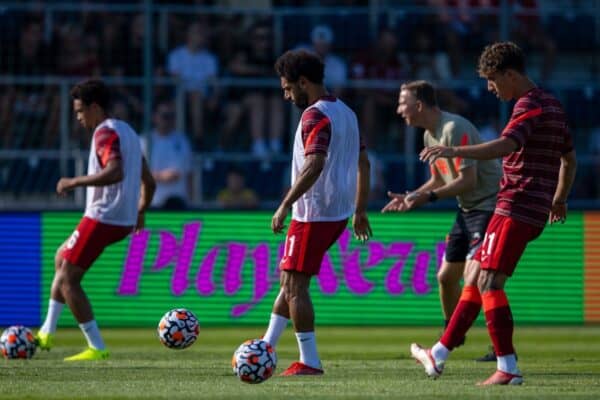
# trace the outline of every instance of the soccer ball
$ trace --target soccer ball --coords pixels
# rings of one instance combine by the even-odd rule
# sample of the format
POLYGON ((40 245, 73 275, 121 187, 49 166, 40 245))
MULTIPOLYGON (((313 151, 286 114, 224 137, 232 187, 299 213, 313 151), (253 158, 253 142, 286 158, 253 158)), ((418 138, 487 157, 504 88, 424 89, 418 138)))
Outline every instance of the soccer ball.
POLYGON ((183 349, 188 347, 196 341, 199 333, 199 325, 196 316, 188 310, 183 308, 179 308, 168 311, 161 319, 157 329, 159 338, 162 344, 171 349, 183 349))
POLYGON ((36 349, 36 343, 32 332, 26 327, 20 325, 18 326, 11 326, 4 331, 0 337, 0 351, 5 358, 10 359, 27 359, 34 356, 36 349))
POLYGON ((235 352, 232 358, 232 363, 233 371, 239 378, 243 382, 254 384, 263 382, 272 376, 276 368, 277 360, 276 354, 272 346, 266 341, 259 339, 248 340, 241 344, 235 352))

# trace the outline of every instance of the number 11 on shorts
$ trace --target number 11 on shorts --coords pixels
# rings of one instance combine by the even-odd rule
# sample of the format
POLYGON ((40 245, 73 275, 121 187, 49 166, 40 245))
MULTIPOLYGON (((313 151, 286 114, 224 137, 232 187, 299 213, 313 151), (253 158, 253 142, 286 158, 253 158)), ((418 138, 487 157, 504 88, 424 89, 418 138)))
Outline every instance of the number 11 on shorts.
POLYGON ((482 242, 483 255, 488 256, 492 253, 496 232, 489 233, 485 232, 483 244, 482 242))

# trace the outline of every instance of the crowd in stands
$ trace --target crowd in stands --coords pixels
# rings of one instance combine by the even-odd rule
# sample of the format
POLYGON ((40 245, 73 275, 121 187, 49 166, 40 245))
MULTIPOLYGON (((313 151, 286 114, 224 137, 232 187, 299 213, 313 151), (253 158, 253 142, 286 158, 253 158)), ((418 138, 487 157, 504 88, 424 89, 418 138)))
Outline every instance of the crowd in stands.
MULTIPOLYGON (((485 44, 500 38, 498 10, 499 0, 424 0, 379 2, 397 10, 400 5, 428 6, 431 12, 381 13, 374 22, 366 10, 370 1, 253 1, 253 7, 274 10, 278 7, 317 6, 362 6, 360 13, 284 14, 277 19, 267 13, 234 13, 170 12, 152 17, 152 77, 177 79, 183 89, 185 110, 177 110, 173 85, 154 85, 153 132, 142 132, 152 146, 145 150, 151 156, 164 141, 178 150, 169 154, 180 163, 194 152, 211 153, 246 152, 259 158, 288 153, 296 117, 284 100, 272 67, 279 51, 303 46, 318 53, 326 63, 325 82, 330 91, 352 106, 360 119, 361 131, 375 161, 379 155, 411 154, 422 145, 420 135, 407 129, 395 113, 399 85, 384 84, 424 78, 439 83, 441 107, 462 114, 476 122, 484 138, 495 138, 500 128, 498 101, 480 84, 455 85, 462 80, 476 82, 475 57, 485 44), (220 85, 222 78, 257 79, 258 85, 220 85), (353 82, 370 80, 384 86, 376 88, 348 85, 353 82), (174 131, 176 113, 183 112, 184 132, 174 131)), ((96 77, 123 78, 114 82, 113 114, 130 122, 141 132, 144 107, 141 85, 128 82, 126 78, 145 77, 144 47, 148 38, 143 14, 106 11, 55 12, 50 20, 45 12, 5 8, 0 11, 0 76, 39 77, 96 77)), ((511 14, 510 38, 524 47, 534 62, 532 75, 543 85, 574 77, 581 81, 598 82, 597 34, 589 34, 600 28, 584 14, 565 15, 544 13, 542 0, 510 0, 511 14)), ((30 84, 3 84, 0 91, 0 121, 3 149, 59 149, 60 95, 58 85, 30 84)), ((585 180, 600 182, 600 122, 597 117, 600 95, 597 85, 582 89, 581 85, 570 88, 560 87, 559 95, 569 114, 578 149, 597 159, 585 180)), ((72 123, 69 147, 87 148, 90 138, 72 123)), ((178 1, 191 6, 244 7, 244 1, 178 1)), ((192 191, 185 164, 176 173, 182 180, 176 184, 182 196, 192 191)), ((577 190, 582 197, 600 198, 600 184, 582 185, 577 190)), ((221 185, 235 186, 235 173, 241 169, 228 167, 232 174, 221 179, 221 185)), ((176 207, 187 203, 184 196, 179 204, 177 199, 161 198, 162 206, 176 207)), ((388 167, 375 184, 385 187, 385 177, 395 173, 388 167)), ((158 182, 163 174, 160 165, 154 165, 158 182)), ((166 1, 155 1, 157 6, 170 4, 166 1)), ((281 190, 270 190, 276 198, 281 190)), ((277 176, 277 183, 288 176, 277 176)))

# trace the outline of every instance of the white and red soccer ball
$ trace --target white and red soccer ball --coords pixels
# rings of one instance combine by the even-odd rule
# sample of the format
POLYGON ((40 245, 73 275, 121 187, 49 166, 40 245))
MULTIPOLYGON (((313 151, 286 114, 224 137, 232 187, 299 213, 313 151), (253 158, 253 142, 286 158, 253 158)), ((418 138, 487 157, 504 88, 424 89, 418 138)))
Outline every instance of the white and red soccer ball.
POLYGON ((168 311, 161 319, 157 329, 159 338, 162 344, 171 349, 183 349, 188 347, 196 341, 199 333, 199 325, 198 320, 192 312, 184 308, 179 308, 168 311))
POLYGON ((235 352, 232 358, 232 363, 233 371, 242 382, 254 384, 263 382, 269 378, 274 374, 276 368, 277 360, 276 354, 272 346, 267 342, 261 339, 248 340, 241 344, 235 352))
POLYGON ((7 359, 29 359, 35 354, 36 348, 36 342, 33 333, 27 328, 21 325, 8 327, 0 337, 0 353, 7 359))

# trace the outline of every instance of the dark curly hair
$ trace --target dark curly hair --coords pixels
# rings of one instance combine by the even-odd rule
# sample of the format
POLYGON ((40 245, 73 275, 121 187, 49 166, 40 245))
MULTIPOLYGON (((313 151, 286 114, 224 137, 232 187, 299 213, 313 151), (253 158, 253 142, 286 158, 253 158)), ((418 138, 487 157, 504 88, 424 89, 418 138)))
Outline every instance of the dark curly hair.
POLYGON ((86 106, 94 103, 98 104, 104 111, 108 110, 110 103, 110 92, 107 86, 100 79, 90 79, 74 85, 70 92, 72 99, 77 100, 81 100, 86 106))
POLYGON ((324 76, 324 64, 320 57, 314 53, 304 50, 289 50, 279 57, 275 64, 275 70, 280 77, 284 77, 288 82, 297 82, 300 77, 303 76, 313 83, 322 85, 324 76))
POLYGON ((484 77, 497 72, 502 72, 508 69, 512 69, 520 73, 525 73, 525 58, 523 52, 519 46, 512 42, 511 41, 494 43, 485 47, 479 58, 478 67, 478 71, 479 75, 484 77))

